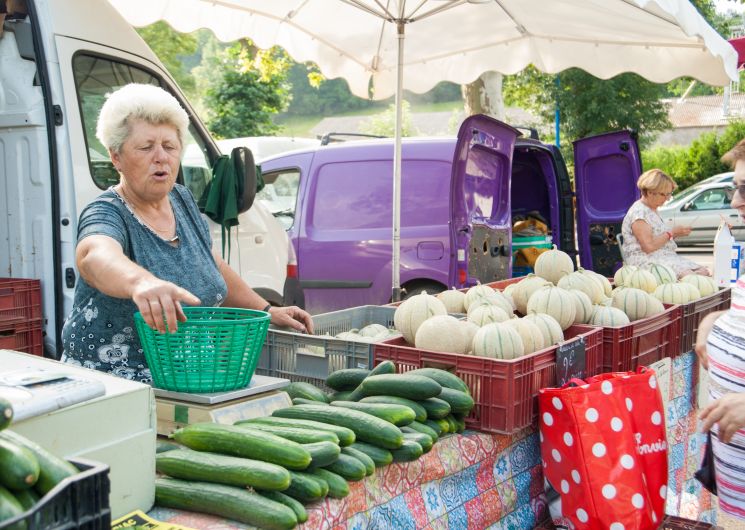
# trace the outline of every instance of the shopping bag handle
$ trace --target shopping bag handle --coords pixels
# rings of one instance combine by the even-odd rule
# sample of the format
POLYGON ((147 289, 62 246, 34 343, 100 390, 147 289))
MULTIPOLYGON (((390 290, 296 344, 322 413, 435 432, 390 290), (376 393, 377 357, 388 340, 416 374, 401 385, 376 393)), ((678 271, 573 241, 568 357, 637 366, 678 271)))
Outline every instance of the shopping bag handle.
POLYGON ((572 378, 561 387, 562 389, 567 388, 581 386, 583 386, 587 384, 584 380, 577 378, 572 378))

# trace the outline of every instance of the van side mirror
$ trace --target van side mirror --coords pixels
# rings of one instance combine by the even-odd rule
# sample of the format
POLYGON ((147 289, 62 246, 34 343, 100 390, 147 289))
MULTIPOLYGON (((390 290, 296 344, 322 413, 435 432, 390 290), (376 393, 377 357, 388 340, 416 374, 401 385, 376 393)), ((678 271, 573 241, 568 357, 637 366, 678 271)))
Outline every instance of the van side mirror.
POLYGON ((238 186, 238 212, 243 213, 250 209, 255 199, 257 183, 257 178, 256 167, 252 153, 246 146, 240 146, 234 148, 231 152, 231 159, 234 164, 236 178, 239 179, 238 186))
POLYGON ((692 202, 694 201, 689 201, 685 203, 681 209, 681 211, 685 211, 694 210, 696 209, 695 204, 692 202))

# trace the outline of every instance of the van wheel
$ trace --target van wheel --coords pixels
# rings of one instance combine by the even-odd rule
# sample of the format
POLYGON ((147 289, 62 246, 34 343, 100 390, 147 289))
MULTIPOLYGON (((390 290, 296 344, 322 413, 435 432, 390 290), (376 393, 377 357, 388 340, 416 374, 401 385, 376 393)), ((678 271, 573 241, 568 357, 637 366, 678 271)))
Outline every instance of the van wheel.
POLYGON ((403 299, 405 300, 421 293, 425 291, 429 294, 433 295, 446 290, 445 286, 439 283, 433 282, 424 282, 420 283, 414 283, 404 286, 405 293, 403 299))

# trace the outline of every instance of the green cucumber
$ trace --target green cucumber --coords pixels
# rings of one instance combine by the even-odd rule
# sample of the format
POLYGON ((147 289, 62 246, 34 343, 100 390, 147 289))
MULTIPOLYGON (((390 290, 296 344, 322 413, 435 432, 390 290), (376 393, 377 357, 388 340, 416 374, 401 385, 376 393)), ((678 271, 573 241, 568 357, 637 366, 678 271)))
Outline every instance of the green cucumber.
POLYGON ((325 402, 324 402, 307 399, 297 397, 299 398, 292 398, 292 403, 293 405, 306 404, 321 404, 325 405, 329 403, 325 402))
POLYGON ((215 482, 222 484, 243 487, 252 487, 265 490, 284 490, 290 485, 290 473, 281 466, 266 462, 213 453, 188 450, 189 449, 170 451, 156 455, 156 471, 174 478, 193 481, 215 482))
POLYGON ((354 457, 346 454, 341 454, 336 462, 335 462, 325 468, 343 477, 348 481, 358 481, 363 479, 366 475, 366 466, 361 461, 354 457))
POLYGON ((239 421, 237 424, 243 425, 256 423, 268 425, 298 428, 315 431, 333 432, 339 438, 339 445, 344 446, 351 445, 355 440, 355 435, 352 430, 341 426, 315 421, 299 419, 293 419, 269 416, 239 421))
POLYGON ((350 399, 354 391, 338 391, 330 394, 329 397, 329 402, 340 400, 338 401, 350 401, 353 399, 350 399))
POLYGON ((427 453, 432 449, 433 445, 432 439, 429 435, 416 431, 412 429, 405 428, 404 435, 404 439, 413 441, 417 443, 421 446, 423 453, 427 453))
POLYGON ((307 472, 303 472, 291 471, 291 480, 290 487, 283 492, 289 496, 304 503, 309 503, 323 498, 327 496, 329 489, 327 482, 319 477, 307 472))
MULTIPOLYGON (((367 377, 379 375, 394 374, 396 373, 396 366, 392 361, 386 360, 374 367, 367 377)), ((366 396, 362 388, 363 381, 351 393, 348 399, 350 401, 358 401, 366 396)))
POLYGON ((475 402, 471 396, 461 391, 443 387, 441 392, 436 398, 445 401, 449 404, 452 413, 467 414, 473 409, 475 402))
POLYGON ((156 454, 157 454, 173 450, 179 450, 184 448, 178 444, 168 441, 157 439, 156 442, 156 454))
POLYGON ((293 510, 296 516, 298 524, 302 524, 308 520, 308 516, 303 504, 289 496, 281 492, 275 491, 259 491, 258 493, 262 496, 268 499, 286 506, 293 510))
POLYGON ((12 420, 13 416, 13 411, 12 404, 4 398, 0 397, 0 430, 2 430, 9 426, 12 420))
POLYGON ((305 469, 310 464, 311 458, 309 452, 297 443, 266 432, 236 426, 211 423, 196 423, 175 431, 172 435, 178 442, 192 449, 200 451, 207 451, 269 462, 294 470, 305 469))
POLYGON ((350 401, 335 401, 330 404, 333 407, 338 407, 355 410, 377 417, 397 426, 407 425, 413 421, 416 417, 414 411, 409 407, 402 405, 383 403, 366 403, 350 401))
POLYGON ((374 445, 363 442, 356 442, 350 446, 349 446, 369 456, 373 461, 376 467, 383 467, 391 463, 393 460, 392 454, 389 450, 378 447, 374 445))
POLYGON ((432 420, 434 421, 439 425, 441 430, 441 434, 440 436, 451 433, 451 424, 447 420, 443 418, 438 418, 440 419, 432 420))
POLYGON ((328 496, 332 498, 345 498, 349 493, 349 486, 347 481, 341 476, 326 469, 320 468, 309 471, 312 474, 324 480, 328 485, 328 496))
POLYGON ((8 440, 0 439, 0 485, 12 490, 16 490, 29 488, 35 485, 39 477, 40 471, 40 467, 39 462, 35 455, 28 449, 8 440))
POLYGON ((461 433, 466 429, 466 425, 465 416, 458 414, 454 414, 452 415, 457 425, 457 433, 461 433))
POLYGON ((34 487, 40 495, 44 495, 52 489, 60 482, 64 479, 79 473, 78 469, 70 463, 54 455, 39 445, 16 433, 8 430, 0 432, 0 439, 8 440, 28 449, 33 453, 38 461, 40 470, 39 477, 34 487))
MULTIPOLYGON (((434 432, 437 434, 438 438, 447 432, 443 432, 442 426, 437 420, 428 419, 424 422, 422 422, 425 426, 430 428, 434 432)), ((415 428, 417 427, 412 427, 415 428)))
POLYGON ((39 495, 31 488, 20 490, 12 491, 13 494, 21 505, 24 511, 27 511, 33 508, 40 499, 39 495))
POLYGON ((283 390, 288 393, 291 399, 300 398, 323 403, 327 403, 328 398, 322 390, 310 383, 299 381, 292 382, 282 389, 283 390))
POLYGON ((424 376, 404 374, 387 374, 383 375, 368 376, 360 385, 362 393, 366 396, 377 395, 391 395, 414 400, 424 400, 439 395, 442 388, 440 384, 433 380, 424 376))
POLYGON ((392 451, 393 459, 394 462, 407 462, 414 461, 423 455, 423 448, 416 442, 409 439, 405 439, 404 442, 400 448, 392 451))
POLYGON ((338 407, 332 407, 320 405, 300 405, 276 410, 271 415, 279 417, 317 421, 346 427, 354 431, 357 440, 369 442, 382 447, 393 449, 399 447, 403 439, 400 429, 394 425, 384 420, 359 411, 338 407))
POLYGON ((346 447, 341 450, 342 454, 348 455, 357 459, 365 466, 365 470, 366 476, 374 474, 375 468, 375 462, 367 454, 352 447, 346 447))
POLYGON ((298 427, 291 427, 275 426, 257 423, 247 423, 239 422, 234 425, 269 432, 275 435, 298 443, 305 444, 320 442, 330 442, 337 445, 339 444, 339 439, 337 435, 329 431, 312 431, 306 428, 298 427))
POLYGON ((410 408, 415 412, 415 421, 425 421, 427 417, 427 412, 420 404, 413 400, 408 399, 395 396, 369 396, 360 400, 361 403, 382 403, 403 405, 410 408))
POLYGON ((420 375, 428 377, 438 382, 441 386, 470 394, 470 390, 466 383, 459 377, 451 372, 439 369, 426 367, 428 368, 419 368, 405 373, 409 374, 420 375))
POLYGON ((329 375, 326 380, 326 385, 336 391, 353 391, 362 381, 366 377, 370 374, 370 370, 355 368, 337 370, 329 375))
POLYGON ((449 403, 438 398, 431 397, 431 398, 419 401, 419 404, 423 406, 427 412, 428 419, 436 419, 434 420, 445 418, 451 411, 449 403))
POLYGON ((294 528, 298 522, 295 513, 291 508, 243 488, 205 482, 194 482, 168 478, 155 478, 155 504, 163 507, 210 514, 269 530, 288 530, 294 528))
POLYGON ((449 432, 452 433, 457 433, 459 427, 458 423, 452 415, 453 414, 450 414, 444 418, 449 424, 449 432))
MULTIPOLYGON (((11 519, 24 513, 24 510, 21 504, 12 493, 0 485, 0 525, 3 525, 3 521, 11 519)), ((24 530, 28 527, 24 519, 23 521, 18 522, 4 530, 24 530)))
POLYGON ((436 443, 439 437, 438 432, 428 425, 424 423, 416 422, 416 421, 406 427, 410 429, 427 435, 431 438, 433 444, 436 443))
POLYGON ((311 455, 311 462, 309 467, 324 467, 334 462, 338 459, 341 452, 340 448, 337 444, 327 441, 303 444, 303 446, 311 455))

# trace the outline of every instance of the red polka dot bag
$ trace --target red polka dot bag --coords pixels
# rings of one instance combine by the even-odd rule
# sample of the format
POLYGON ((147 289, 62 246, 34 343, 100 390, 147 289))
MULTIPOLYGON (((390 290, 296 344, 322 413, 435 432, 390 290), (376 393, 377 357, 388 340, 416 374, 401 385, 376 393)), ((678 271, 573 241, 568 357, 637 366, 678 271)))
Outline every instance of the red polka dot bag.
POLYGON ((657 529, 663 518, 667 489, 667 446, 663 405, 654 370, 640 368, 639 372, 607 373, 584 380, 574 379, 561 388, 546 388, 539 391, 539 424, 544 477, 560 495, 560 515, 552 509, 552 517, 558 528, 626 530, 657 529))

